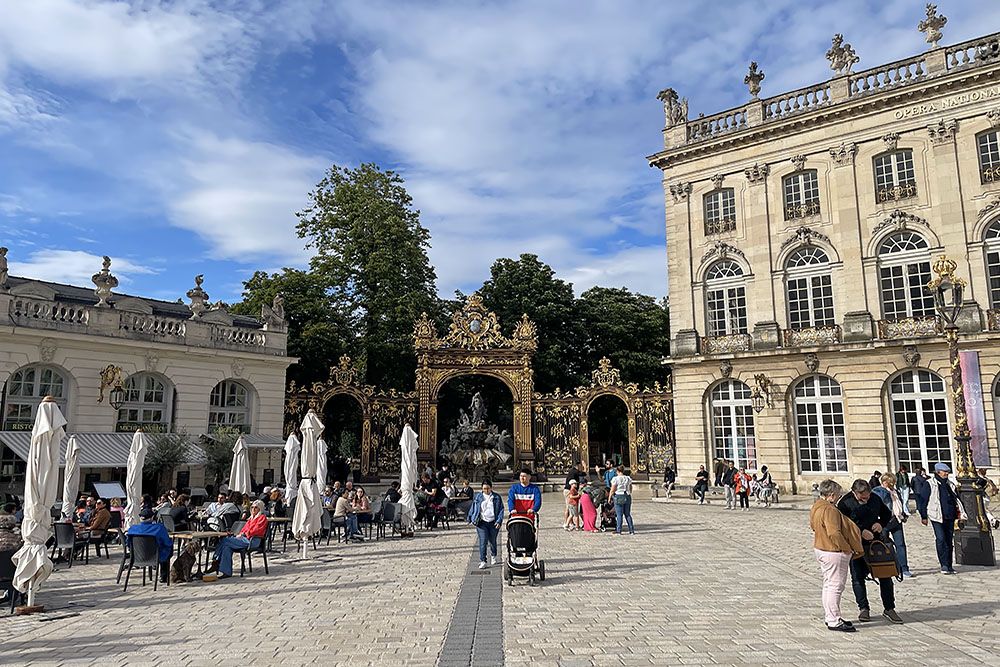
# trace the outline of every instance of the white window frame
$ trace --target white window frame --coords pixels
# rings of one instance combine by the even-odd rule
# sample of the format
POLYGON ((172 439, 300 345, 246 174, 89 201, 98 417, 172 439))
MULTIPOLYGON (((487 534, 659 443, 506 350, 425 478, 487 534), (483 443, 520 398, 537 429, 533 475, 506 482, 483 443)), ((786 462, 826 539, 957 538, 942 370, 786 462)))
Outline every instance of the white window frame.
POLYGON ((757 458, 755 428, 755 416, 750 398, 751 392, 749 386, 738 380, 728 379, 716 385, 710 391, 708 404, 714 456, 734 461, 737 468, 743 467, 756 472, 758 462, 757 458))
POLYGON ((220 427, 238 429, 243 433, 250 433, 252 428, 253 392, 245 382, 239 380, 227 379, 217 384, 210 393, 209 408, 209 434, 220 427), (242 391, 242 405, 238 404, 241 396, 242 391))
POLYGON ((709 337, 743 334, 748 333, 748 313, 746 293, 746 277, 738 263, 731 260, 723 260, 714 264, 706 271, 705 295, 706 330, 709 337), (711 273, 724 264, 731 270, 735 269, 732 275, 718 278, 710 278, 711 273), (723 325, 720 330, 715 324, 718 319, 723 325), (720 318, 713 317, 717 313, 721 314, 720 318))
POLYGON ((722 233, 735 230, 736 222, 735 190, 731 188, 721 188, 706 194, 703 200, 704 212, 704 227, 706 236, 722 233))
POLYGON ((811 375, 797 382, 792 389, 793 412, 796 446, 799 459, 799 469, 802 474, 848 474, 850 470, 846 437, 846 420, 842 386, 831 377, 823 375, 811 375), (799 396, 800 389, 804 389, 811 384, 812 395, 799 396), (806 461, 818 464, 818 469, 807 469, 806 461), (818 456, 806 456, 805 450, 816 451, 818 456))
POLYGON ((1000 131, 994 130, 981 133, 976 137, 976 149, 982 184, 987 184, 1000 182, 1000 131))
POLYGON ((875 195, 876 203, 880 204, 916 196, 917 192, 912 149, 900 149, 895 151, 881 154, 873 157, 873 172, 875 184, 875 195))
POLYGON ((836 322, 836 314, 832 286, 832 278, 828 255, 821 249, 814 246, 805 246, 794 251, 786 261, 785 291, 787 316, 790 330, 798 330, 816 327, 834 326, 836 322), (793 296, 793 282, 805 281, 804 298, 793 296), (797 258, 809 252, 816 261, 798 266, 791 266, 797 258), (805 304, 805 309, 798 309, 800 322, 793 322, 793 304, 805 304), (820 311, 829 311, 828 315, 819 316, 820 311), (803 321, 803 313, 808 314, 808 321, 803 321), (824 304, 827 299, 830 305, 824 304))
POLYGON ((172 411, 174 399, 174 390, 172 384, 160 375, 146 372, 140 372, 130 376, 125 380, 126 399, 119 410, 116 419, 116 432, 127 432, 139 427, 148 432, 170 432, 173 418, 172 411), (161 392, 163 401, 155 401, 156 392, 161 392), (153 418, 156 412, 160 412, 160 419, 153 418), (158 390, 156 383, 160 385, 158 390), (152 399, 148 398, 151 393, 152 399))
POLYGON ((29 364, 18 369, 11 374, 4 387, 3 415, 1 421, 3 430, 31 430, 37 414, 38 407, 45 396, 52 395, 64 416, 69 420, 68 403, 70 390, 68 376, 60 369, 54 366, 45 364, 29 364), (22 394, 26 383, 31 385, 27 396, 22 394), (12 407, 17 407, 18 415, 11 420, 12 407), (13 394, 15 385, 19 386, 19 394, 13 394), (30 380, 25 379, 26 374, 31 374, 30 380))
POLYGON ((795 172, 782 178, 782 197, 784 216, 785 221, 817 215, 821 212, 821 197, 819 187, 818 171, 814 169, 795 172), (807 188, 807 180, 810 187, 807 188))
POLYGON ((988 287, 989 301, 991 310, 1000 308, 1000 218, 988 224, 983 236, 984 242, 984 257, 988 287))
MULTIPOLYGON (((878 263, 878 278, 879 296, 883 319, 890 320, 898 320, 908 318, 928 318, 936 316, 932 295, 924 288, 931 278, 930 251, 926 239, 917 233, 909 231, 901 231, 884 238, 879 245, 878 263), (900 313, 895 308, 891 314, 887 307, 891 301, 887 299, 887 290, 885 283, 889 271, 891 280, 902 280, 905 292, 904 305, 904 312, 900 313), (888 242, 905 234, 911 235, 923 242, 923 247, 909 250, 886 252, 881 251, 888 242), (918 295, 914 298, 914 289, 918 295)), ((891 303, 900 303, 900 299, 892 298, 891 303)), ((893 285, 892 290, 899 289, 893 285)))
POLYGON ((898 465, 906 465, 910 471, 922 466, 926 470, 932 470, 934 463, 943 462, 952 465, 955 459, 952 442, 949 409, 949 393, 943 377, 924 369, 906 370, 890 378, 888 385, 890 420, 893 449, 898 465), (900 449, 900 442, 904 437, 911 441, 915 439, 916 446, 905 447, 908 452, 918 451, 920 459, 916 459, 909 453, 904 457, 900 449), (901 383, 907 375, 911 375, 913 390, 894 393, 894 384, 901 383), (943 441, 945 448, 938 446, 933 449, 933 457, 929 452, 929 428, 940 431, 932 436, 937 439, 939 444, 943 441), (913 435, 901 433, 901 429, 909 425, 917 432, 913 435), (947 459, 941 456, 942 451, 948 453, 947 459), (899 418, 905 414, 905 422, 899 418), (936 382, 940 388, 932 387, 936 382), (939 433, 943 427, 944 433, 939 433))

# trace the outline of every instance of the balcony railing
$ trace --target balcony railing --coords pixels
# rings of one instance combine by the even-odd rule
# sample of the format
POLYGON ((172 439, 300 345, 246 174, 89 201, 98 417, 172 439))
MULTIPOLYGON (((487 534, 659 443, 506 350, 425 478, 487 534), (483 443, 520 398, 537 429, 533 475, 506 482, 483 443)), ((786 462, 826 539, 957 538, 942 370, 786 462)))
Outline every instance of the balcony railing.
POLYGON ((40 300, 22 297, 16 297, 11 301, 10 312, 11 319, 20 324, 29 325, 35 322, 47 322, 68 325, 75 325, 86 326, 89 320, 89 311, 84 307, 57 302, 40 300))
POLYGON ((840 343, 841 339, 841 327, 837 325, 831 326, 814 327, 798 329, 784 329, 783 334, 785 347, 802 347, 835 344, 840 343))
POLYGON ((987 312, 987 329, 990 331, 1000 331, 1000 309, 989 309, 987 312))
POLYGON ((917 188, 915 183, 905 183, 888 187, 879 188, 876 192, 876 203, 883 203, 901 200, 917 196, 917 188))
POLYGON ((733 231, 736 229, 736 222, 735 217, 729 217, 712 220, 705 220, 705 235, 708 236, 733 231))
POLYGON ((186 332, 186 325, 184 320, 137 314, 122 314, 120 321, 120 330, 160 337, 184 337, 186 332))
POLYGON ((987 36, 971 40, 946 48, 946 63, 948 71, 967 67, 981 65, 988 62, 995 62, 1000 56, 1000 32, 987 36))
POLYGON ((784 210, 784 216, 785 220, 792 220, 820 214, 820 202, 817 198, 816 200, 806 202, 799 204, 786 204, 784 210))
POLYGON ((732 334, 721 336, 710 336, 702 337, 702 351, 706 354, 751 351, 751 336, 748 334, 732 334))
POLYGON ((938 336, 943 331, 939 318, 933 317, 913 317, 894 320, 878 320, 878 332, 879 338, 889 340, 915 338, 938 336))
POLYGON ((992 166, 985 166, 981 168, 981 182, 984 184, 1000 182, 1000 165, 994 165, 992 166))

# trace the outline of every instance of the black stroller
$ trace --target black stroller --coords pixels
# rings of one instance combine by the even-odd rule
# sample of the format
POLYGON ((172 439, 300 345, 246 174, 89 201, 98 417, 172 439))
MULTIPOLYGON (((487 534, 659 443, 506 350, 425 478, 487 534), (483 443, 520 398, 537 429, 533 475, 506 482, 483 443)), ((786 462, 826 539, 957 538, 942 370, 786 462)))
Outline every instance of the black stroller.
POLYGON ((507 553, 503 571, 504 577, 508 585, 512 585, 515 576, 527 578, 529 585, 534 586, 537 580, 544 581, 545 577, 544 561, 537 558, 537 531, 535 515, 512 513, 506 523, 507 535, 507 553))

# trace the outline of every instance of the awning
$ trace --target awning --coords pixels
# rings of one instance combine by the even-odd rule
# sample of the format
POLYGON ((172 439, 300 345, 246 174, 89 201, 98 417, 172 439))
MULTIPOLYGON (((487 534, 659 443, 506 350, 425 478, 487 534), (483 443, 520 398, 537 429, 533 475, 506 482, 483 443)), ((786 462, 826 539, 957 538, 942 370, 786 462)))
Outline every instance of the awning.
MULTIPOLYGON (((257 448, 272 448, 283 449, 286 440, 280 436, 257 434, 243 434, 244 441, 248 448, 252 449, 257 448)), ((215 439, 210 434, 203 434, 200 438, 211 439, 215 439)))
MULTIPOLYGON (((75 433, 79 446, 79 464, 81 468, 90 468, 127 467, 128 454, 134 433, 75 433)), ((6 446, 17 456, 26 462, 30 448, 31 431, 0 431, 0 443, 6 446)), ((191 443, 185 463, 197 465, 206 463, 204 451, 197 444, 191 443)), ((64 466, 68 437, 61 442, 59 465, 64 466)))

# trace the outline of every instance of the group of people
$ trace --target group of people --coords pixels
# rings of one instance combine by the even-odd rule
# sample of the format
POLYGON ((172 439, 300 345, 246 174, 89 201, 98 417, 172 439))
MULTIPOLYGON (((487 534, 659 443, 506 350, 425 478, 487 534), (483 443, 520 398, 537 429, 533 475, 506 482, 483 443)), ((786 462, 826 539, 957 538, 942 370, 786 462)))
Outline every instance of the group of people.
MULTIPOLYGON (((714 482, 714 486, 723 488, 726 504, 726 510, 750 511, 750 498, 755 497, 758 505, 763 504, 768 508, 775 497, 776 486, 766 464, 756 473, 750 474, 744 465, 737 468, 734 461, 725 459, 715 459, 714 468, 714 480, 704 465, 700 465, 695 477, 695 484, 692 488, 693 495, 701 505, 708 503, 706 496, 710 488, 710 480, 714 482)), ((676 472, 668 466, 664 479, 668 499, 676 481, 676 472)))
MULTIPOLYGON (((480 559, 479 569, 486 569, 487 565, 487 551, 489 551, 491 565, 497 565, 497 538, 504 519, 504 506, 498 495, 493 492, 493 486, 491 480, 484 480, 480 491, 475 493, 467 513, 467 521, 477 529, 480 559)), ((531 482, 532 474, 530 469, 524 468, 519 473, 518 482, 512 485, 507 494, 507 512, 535 516, 541 510, 542 498, 541 488, 531 482)))
POLYGON ((911 514, 902 489, 908 489, 914 493, 921 524, 933 526, 940 572, 945 575, 956 574, 953 564, 955 525, 962 526, 967 518, 948 464, 938 462, 934 467, 934 476, 927 477, 921 469, 903 485, 895 474, 880 474, 874 488, 871 480, 856 479, 847 493, 836 481, 826 480, 817 485, 817 499, 810 512, 810 525, 814 533, 814 552, 824 578, 822 598, 827 628, 834 631, 856 632, 853 622, 844 620, 840 608, 842 595, 849 573, 861 623, 869 622, 871 618, 866 582, 871 573, 878 582, 884 617, 892 623, 904 623, 895 609, 894 576, 884 576, 887 570, 881 569, 876 577, 873 566, 888 553, 894 552, 895 572, 901 577, 912 578, 907 557, 903 526, 911 514))
POLYGON ((602 528, 604 514, 613 512, 615 517, 615 533, 620 535, 627 524, 629 534, 635 534, 635 529, 631 513, 633 482, 623 466, 617 465, 606 459, 604 466, 595 466, 595 479, 591 478, 585 465, 581 462, 572 468, 566 478, 563 492, 565 500, 564 521, 563 528, 568 531, 581 530, 587 532, 598 532, 602 528))
POLYGON ((323 508, 331 512, 331 517, 335 520, 343 520, 345 529, 345 542, 363 542, 364 538, 361 528, 361 524, 370 524, 374 519, 370 498, 364 488, 360 486, 355 487, 352 481, 348 481, 344 484, 336 480, 331 486, 326 486, 321 496, 323 508))

